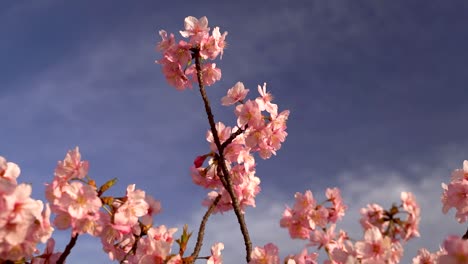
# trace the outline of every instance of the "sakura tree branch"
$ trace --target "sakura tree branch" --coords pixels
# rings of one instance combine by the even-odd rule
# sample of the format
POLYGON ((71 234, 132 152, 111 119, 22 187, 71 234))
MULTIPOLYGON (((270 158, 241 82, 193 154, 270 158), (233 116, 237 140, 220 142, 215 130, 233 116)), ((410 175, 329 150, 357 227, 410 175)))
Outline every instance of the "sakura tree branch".
POLYGON ((221 148, 224 152, 224 150, 228 145, 232 143, 235 138, 244 132, 248 127, 248 125, 246 125, 244 129, 240 128, 235 132, 231 134, 229 138, 224 142, 222 143, 221 148))
POLYGON ((200 225, 198 233, 197 240, 193 253, 191 255, 192 259, 197 259, 200 251, 203 244, 203 240, 205 228, 209 217, 222 197, 221 195, 218 195, 213 202, 203 217, 200 225))
POLYGON ((223 174, 227 183, 226 188, 231 198, 233 207, 235 213, 244 239, 244 243, 246 248, 246 258, 247 262, 250 262, 250 257, 252 249, 252 245, 246 223, 245 222, 244 215, 240 209, 238 200, 233 190, 233 186, 229 171, 225 162, 223 151, 223 147, 221 143, 217 132, 213 114, 210 105, 203 82, 203 78, 201 68, 201 61, 200 50, 197 48, 193 48, 192 51, 194 53, 197 76, 198 81, 201 95, 204 102, 205 108, 213 137, 214 141, 219 153, 219 164, 221 167, 223 174))
POLYGON ((63 264, 66 259, 71 252, 71 250, 75 245, 78 238, 79 234, 74 234, 76 235, 72 235, 72 236, 64 251, 60 256, 56 263, 59 264, 63 264))
POLYGON ((468 238, 468 228, 467 230, 463 236, 462 235, 462 239, 467 240, 468 238))

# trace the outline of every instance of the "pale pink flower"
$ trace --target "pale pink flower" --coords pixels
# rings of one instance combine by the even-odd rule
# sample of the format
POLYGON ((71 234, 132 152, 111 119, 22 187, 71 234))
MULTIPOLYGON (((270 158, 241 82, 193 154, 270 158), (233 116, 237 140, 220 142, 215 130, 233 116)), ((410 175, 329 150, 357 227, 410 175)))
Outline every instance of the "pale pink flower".
POLYGON ((260 109, 258 108, 258 104, 254 101, 249 100, 245 103, 237 106, 235 110, 235 113, 238 118, 237 121, 238 127, 242 127, 248 124, 252 129, 258 129, 263 127, 264 123, 263 117, 262 117, 260 109))
POLYGON ((63 193, 64 195, 60 202, 59 206, 68 212, 72 218, 77 219, 81 219, 86 217, 89 215, 93 215, 98 212, 102 205, 101 201, 97 195, 97 190, 92 186, 75 181, 68 185, 63 188, 63 193))
POLYGON ((325 229, 325 231, 321 230, 322 229, 317 229, 312 232, 311 233, 310 241, 311 241, 310 245, 317 246, 318 246, 318 249, 324 247, 328 249, 331 252, 330 248, 328 247, 330 243, 335 243, 335 236, 336 238, 335 229, 336 225, 332 224, 330 227, 325 229))
POLYGON ((209 259, 207 260, 207 264, 222 264, 222 260, 223 260, 221 253, 221 252, 224 248, 224 244, 222 243, 217 243, 211 247, 211 255, 209 259))
POLYGON ((407 211, 408 215, 407 219, 403 226, 404 226, 404 235, 403 239, 406 241, 413 237, 419 237, 420 235, 418 229, 419 229, 420 215, 420 208, 415 199, 414 194, 406 192, 402 192, 401 197, 403 208, 407 211))
POLYGON ((366 230, 364 237, 364 241, 359 241, 355 243, 355 248, 358 256, 362 258, 362 263, 369 263, 367 264, 376 263, 384 263, 390 259, 391 255, 391 249, 392 245, 390 237, 383 236, 381 232, 378 228, 374 226, 366 230))
POLYGON ((161 59, 163 60, 157 61, 157 63, 162 65, 162 71, 165 76, 168 83, 173 86, 178 90, 184 90, 187 88, 191 88, 191 84, 182 67, 179 63, 170 61, 166 58, 161 59))
POLYGON ((201 34, 202 35, 208 34, 208 33, 210 29, 208 26, 208 20, 205 16, 198 19, 192 16, 189 16, 185 18, 184 23, 185 31, 180 31, 180 33, 183 37, 188 38, 192 36, 201 34))
POLYGON ((162 39, 162 41, 158 43, 157 48, 158 51, 164 52, 169 49, 173 47, 175 44, 174 34, 173 36, 172 32, 168 38, 167 33, 165 30, 160 30, 159 33, 162 39))
POLYGON ((56 263, 60 257, 62 253, 63 252, 55 252, 54 254, 55 240, 51 238, 47 240, 47 243, 43 253, 39 256, 34 257, 32 260, 31 264, 49 264, 56 263))
POLYGON ((147 203, 149 207, 146 215, 142 216, 141 221, 142 224, 147 225, 152 225, 153 221, 153 216, 160 213, 161 211, 161 203, 158 201, 154 199, 155 198, 149 195, 145 195, 145 200, 147 203))
POLYGON ((383 224, 381 220, 382 218, 383 220, 384 210, 380 205, 376 204, 369 204, 368 203, 367 208, 361 208, 360 213, 361 213, 361 217, 360 222, 363 228, 367 230, 368 229, 374 226, 381 228, 382 224, 383 224))
POLYGON ((295 255, 291 255, 287 257, 286 258, 284 262, 284 263, 289 264, 318 264, 318 254, 314 252, 309 254, 307 251, 307 248, 304 248, 299 254, 295 255))
POLYGON ((248 264, 278 264, 280 263, 279 256, 278 257, 279 253, 277 246, 271 243, 267 243, 264 247, 256 247, 252 250, 251 255, 251 260, 248 264))
POLYGON ((423 248, 422 248, 418 250, 418 256, 414 257, 412 261, 412 264, 436 264, 436 258, 435 254, 430 253, 427 249, 423 248))
POLYGON ((297 214, 295 210, 288 208, 286 208, 280 221, 280 226, 284 228, 288 228, 289 234, 292 239, 309 239, 310 237, 310 233, 311 229, 310 229, 308 224, 304 226, 304 222, 308 219, 305 216, 297 214))
POLYGON ((135 184, 132 184, 127 187, 127 192, 126 196, 127 200, 119 207, 114 215, 114 223, 117 227, 122 228, 122 231, 129 230, 128 228, 130 228, 138 222, 138 218, 148 213, 149 206, 145 199, 145 192, 141 190, 135 190, 135 184))
POLYGON ((446 253, 438 258, 438 263, 443 264, 464 264, 468 263, 468 240, 465 240, 457 236, 448 236, 444 241, 443 246, 446 251, 446 253))
POLYGON ((166 50, 164 54, 164 58, 171 62, 176 63, 182 67, 184 67, 192 60, 192 56, 190 51, 191 45, 187 43, 184 41, 179 41, 178 45, 174 45, 170 48, 166 50))
POLYGON ((271 101, 273 100, 273 96, 269 93, 266 92, 266 84, 265 82, 262 88, 259 84, 258 87, 258 91, 261 97, 259 97, 255 100, 257 103, 261 111, 265 111, 265 110, 273 116, 271 117, 276 117, 278 109, 278 107, 276 104, 272 104, 271 101))
POLYGON ((451 180, 453 181, 457 181, 468 180, 468 160, 465 160, 463 163, 463 168, 461 169, 457 169, 452 172, 451 180))
MULTIPOLYGON (((201 68, 202 72, 203 80, 203 85, 208 86, 210 86, 221 79, 221 69, 217 68, 215 63, 205 63, 207 64, 203 64, 201 68)), ((197 80, 196 76, 195 78, 194 76, 195 80, 197 80)))
POLYGON ((20 174, 20 169, 18 165, 12 162, 7 162, 7 161, 4 157, 0 156, 0 179, 5 179, 15 184, 17 183, 16 180, 20 174))
POLYGON ((200 54, 204 59, 209 59, 214 60, 219 55, 221 55, 220 59, 222 59, 223 51, 226 45, 225 40, 227 33, 228 32, 224 32, 222 36, 219 30, 219 27, 215 27, 213 30, 212 35, 207 38, 203 38, 202 40, 200 54))
POLYGON ((244 100, 246 96, 249 91, 249 89, 245 89, 244 84, 241 82, 237 82, 234 86, 227 91, 227 95, 225 96, 221 99, 222 105, 226 106, 234 104, 238 102, 242 102, 242 100, 244 100))
MULTIPOLYGON (((445 199, 441 199, 444 202, 443 211, 445 214, 450 208, 455 207, 458 212, 462 212, 462 216, 468 212, 468 180, 464 180, 462 181, 458 181, 452 182, 448 185, 444 191, 444 195, 445 199)), ((459 222, 464 222, 463 220, 459 222)))
POLYGON ((337 188, 327 188, 326 192, 326 196, 328 199, 328 201, 332 202, 333 206, 332 208, 329 208, 329 217, 328 221, 335 223, 344 216, 347 206, 345 205, 341 196, 340 190, 337 188))
POLYGON ((57 166, 55 170, 55 177, 59 178, 63 181, 67 181, 74 178, 82 179, 87 175, 89 167, 88 161, 81 161, 81 155, 77 146, 75 149, 68 151, 67 155, 63 161, 59 161, 57 166))

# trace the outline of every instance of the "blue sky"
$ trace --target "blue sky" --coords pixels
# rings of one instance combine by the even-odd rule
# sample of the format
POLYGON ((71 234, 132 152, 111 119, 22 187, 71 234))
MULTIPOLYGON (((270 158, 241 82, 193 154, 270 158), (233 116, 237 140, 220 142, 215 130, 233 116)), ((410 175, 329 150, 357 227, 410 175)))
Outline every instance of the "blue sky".
MULTIPOLYGON (((67 150, 79 146, 83 155, 91 164, 90 175, 100 182, 116 177, 120 180, 112 193, 121 195, 128 184, 134 183, 162 202, 163 213, 156 217, 156 223, 180 227, 187 222, 192 230, 196 230, 204 210, 200 205, 207 192, 192 183, 189 172, 194 157, 207 151, 205 136, 208 126, 198 90, 179 92, 169 86, 154 61, 161 56, 155 50, 160 28, 175 33, 181 30, 185 16, 207 16, 211 27, 218 26, 229 33, 227 37, 228 47, 219 65, 223 72, 223 79, 208 90, 216 120, 234 123, 232 109, 220 106, 219 100, 237 81, 241 81, 254 92, 258 84, 266 83, 280 109, 290 109, 287 140, 276 157, 266 161, 258 159, 257 174, 261 179, 262 191, 257 199, 257 208, 247 211, 246 219, 255 246, 273 242, 279 245, 282 256, 299 251, 305 243, 289 240, 286 230, 278 230, 278 222, 285 204, 291 204, 295 192, 310 189, 321 198, 326 187, 339 186, 350 209, 341 226, 359 239, 358 209, 371 202, 379 202, 385 207, 398 200, 400 191, 413 191, 422 206, 421 238, 413 240, 406 249, 404 263, 408 262, 422 246, 435 250, 446 234, 463 234, 467 226, 457 224, 452 214, 441 215, 440 182, 447 182, 452 170, 460 167, 468 155, 467 118, 468 48, 468 3, 464 1, 332 1, 307 0, 289 1, 202 1, 137 1, 45 1, 5 1, 0 4, 0 112, 2 116, 0 154, 21 166, 22 174, 18 180, 33 183, 34 197, 43 199, 43 183, 51 180, 56 162, 64 157, 67 150)), ((213 241, 225 242, 226 263, 236 263, 244 258, 242 241, 233 214, 212 217, 208 225, 205 252, 213 241)), ((92 263, 106 263, 107 258, 95 239, 83 237, 68 263, 82 263, 85 256, 92 263)), ((59 233, 64 242, 69 233, 59 233)))

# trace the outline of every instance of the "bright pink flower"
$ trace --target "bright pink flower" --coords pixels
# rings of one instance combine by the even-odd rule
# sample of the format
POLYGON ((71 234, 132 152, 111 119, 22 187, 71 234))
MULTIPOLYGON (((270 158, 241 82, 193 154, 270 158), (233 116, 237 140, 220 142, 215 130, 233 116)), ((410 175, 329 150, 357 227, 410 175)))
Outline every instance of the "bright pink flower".
POLYGON ((249 89, 245 89, 244 84, 241 82, 237 82, 234 86, 227 91, 227 95, 225 96, 221 99, 222 105, 226 106, 234 104, 238 102, 242 102, 242 100, 244 100, 246 96, 249 91, 249 89))
POLYGON ((251 260, 248 264, 278 264, 280 263, 279 256, 278 257, 279 253, 277 246, 271 243, 267 244, 263 247, 256 247, 252 250, 251 255, 251 260))
POLYGON ((221 252, 224 248, 224 244, 222 243, 217 243, 211 247, 211 255, 209 259, 207 260, 207 264, 222 264, 222 260, 223 260, 221 253, 221 252))

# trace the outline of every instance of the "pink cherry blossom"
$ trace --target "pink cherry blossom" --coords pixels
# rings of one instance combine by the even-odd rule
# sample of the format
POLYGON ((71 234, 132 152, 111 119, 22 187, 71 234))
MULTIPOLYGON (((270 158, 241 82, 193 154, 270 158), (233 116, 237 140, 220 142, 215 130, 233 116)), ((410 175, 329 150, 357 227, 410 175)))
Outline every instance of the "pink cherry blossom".
POLYGON ((412 261, 412 264, 434 264, 438 263, 436 261, 438 257, 434 254, 430 253, 427 249, 423 248, 422 248, 418 250, 418 256, 414 257, 412 261))
POLYGON ((261 128, 264 124, 263 118, 257 103, 254 101, 248 100, 247 102, 241 105, 238 105, 235 110, 235 113, 238 118, 237 123, 239 127, 242 127, 248 124, 250 128, 257 129, 261 128))
POLYGON ((319 263, 317 257, 318 259, 318 254, 314 252, 309 254, 307 251, 307 248, 304 248, 299 254, 295 255, 291 255, 287 257, 286 258, 284 262, 287 264, 317 264, 319 263))
POLYGON ((245 99, 246 96, 249 91, 249 89, 245 89, 244 84, 241 82, 237 82, 234 86, 227 91, 227 95, 225 96, 221 99, 222 105, 226 106, 234 104, 238 102, 240 102, 245 99))
POLYGON ((164 59, 157 61, 157 63, 162 65, 162 71, 165 76, 168 83, 173 86, 178 90, 184 90, 187 88, 191 88, 191 84, 182 67, 179 63, 170 61, 166 58, 162 58, 164 59))
POLYGON ((57 166, 55 170, 55 176, 63 181, 67 181, 73 178, 83 179, 87 175, 89 167, 88 161, 81 161, 81 155, 77 146, 75 149, 68 151, 67 155, 63 161, 59 161, 57 166))
MULTIPOLYGON (((204 85, 209 86, 213 85, 215 82, 220 80, 221 78, 221 70, 218 68, 216 68, 216 64, 214 63, 207 63, 202 65, 202 69, 203 83, 204 85)), ((198 79, 194 77, 195 81, 196 80, 198 79)))
POLYGON ((183 37, 188 38, 192 36, 208 34, 208 33, 210 29, 208 26, 208 20, 205 16, 198 19, 192 16, 189 16, 185 18, 184 23, 185 31, 180 31, 180 33, 183 37))
POLYGON ((261 111, 265 111, 265 110, 269 113, 274 117, 276 117, 278 109, 278 107, 276 104, 272 104, 271 101, 273 100, 273 96, 269 93, 266 92, 266 84, 265 82, 262 88, 259 84, 258 87, 258 91, 261 97, 260 97, 255 100, 257 103, 261 111))
POLYGON ((221 253, 221 252, 224 248, 224 244, 222 243, 217 243, 211 247, 211 255, 209 259, 207 260, 207 264, 222 264, 222 260, 223 260, 221 253))
POLYGON ((202 40, 200 54, 204 59, 209 59, 214 60, 218 55, 222 55, 219 57, 222 59, 223 52, 226 45, 225 38, 228 32, 224 32, 222 36, 219 30, 219 27, 215 27, 213 30, 212 35, 207 38, 203 38, 202 40))
POLYGON ((169 49, 173 47, 175 44, 174 34, 173 36, 172 32, 168 38, 167 33, 165 30, 160 30, 159 33, 162 39, 162 41, 158 43, 157 48, 158 51, 164 52, 169 49))
POLYGON ((262 247, 255 247, 252 251, 251 256, 251 260, 248 264, 278 264, 280 263, 279 256, 279 251, 276 245, 272 244, 273 243, 269 243, 262 247))
POLYGON ((443 246, 446 251, 446 253, 440 256, 437 263, 450 264, 464 264, 468 263, 468 240, 465 240, 457 236, 449 236, 444 240, 443 246))
POLYGON ((364 241, 359 241, 355 243, 356 253, 357 251, 358 256, 362 258, 362 263, 369 263, 367 264, 376 263, 380 263, 384 264, 390 259, 391 255, 391 250, 392 244, 390 238, 382 235, 381 231, 376 227, 372 227, 366 230, 364 237, 364 241))
POLYGON ((135 184, 132 184, 127 187, 126 201, 118 207, 117 211, 114 215, 114 227, 118 228, 124 232, 126 231, 130 231, 130 228, 138 222, 138 218, 148 213, 149 206, 145 199, 145 192, 141 190, 135 190, 135 184))
POLYGON ((16 180, 20 174, 20 169, 18 165, 12 162, 7 162, 7 161, 4 157, 0 156, 0 179, 5 179, 15 184, 17 183, 16 180))

